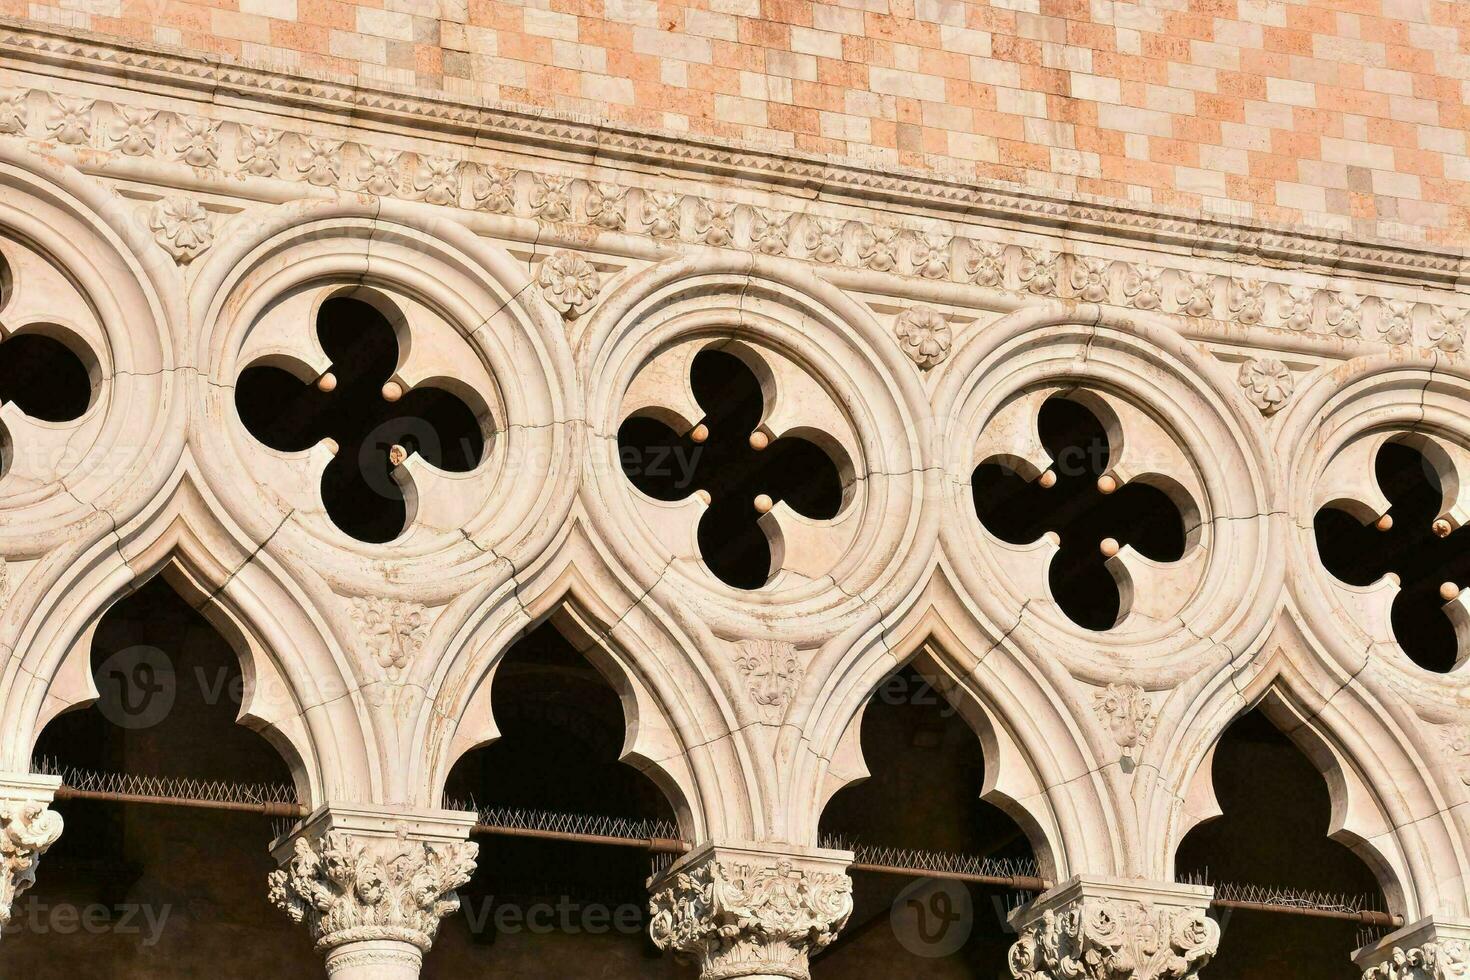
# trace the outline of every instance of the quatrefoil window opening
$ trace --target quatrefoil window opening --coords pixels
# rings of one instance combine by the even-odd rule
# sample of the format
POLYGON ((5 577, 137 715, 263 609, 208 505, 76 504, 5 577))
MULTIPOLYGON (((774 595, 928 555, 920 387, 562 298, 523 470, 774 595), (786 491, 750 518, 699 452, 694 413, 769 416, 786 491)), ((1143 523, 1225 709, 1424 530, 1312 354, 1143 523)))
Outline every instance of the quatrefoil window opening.
POLYGON ((1442 476, 1426 453, 1406 442, 1390 441, 1380 446, 1374 461, 1375 479, 1391 506, 1383 517, 1366 523, 1340 506, 1325 505, 1314 518, 1314 530, 1319 556, 1331 575, 1354 587, 1368 586, 1390 574, 1396 577, 1400 588, 1392 603, 1391 626, 1399 646, 1418 665, 1434 672, 1448 672, 1460 661, 1460 644, 1455 624, 1446 610, 1460 588, 1470 586, 1470 537, 1446 523, 1436 526, 1445 505, 1442 476))
MULTIPOLYGON (((32 419, 49 423, 66 423, 81 418, 90 406, 94 389, 92 373, 70 344, 58 338, 66 332, 51 324, 27 324, 13 332, 4 317, 14 295, 16 285, 11 264, 0 255, 0 406, 14 402, 20 412, 32 419)), ((0 425, 0 475, 7 471, 15 449, 7 431, 0 425)))
POLYGON ((464 473, 478 465, 484 455, 486 434, 478 417, 463 398, 440 386, 420 385, 407 390, 393 377, 400 362, 400 344, 392 320, 374 304, 356 296, 338 295, 326 299, 317 310, 316 328, 321 347, 332 364, 327 372, 309 381, 265 358, 242 370, 236 386, 236 406, 244 426, 258 441, 281 452, 301 452, 329 438, 337 449, 321 476, 320 492, 327 514, 338 528, 361 541, 382 544, 401 535, 412 519, 413 487, 401 465, 412 454, 441 470, 464 473))
POLYGON ((1060 542, 1047 571, 1052 598, 1075 624, 1098 632, 1112 629, 1127 615, 1128 597, 1108 565, 1108 559, 1127 546, 1155 562, 1173 562, 1181 559, 1190 543, 1186 517, 1193 507, 1180 505, 1178 488, 1164 489, 1162 476, 1139 477, 1120 485, 1108 472, 1113 450, 1106 427, 1093 411, 1076 399, 1058 395, 1042 403, 1037 420, 1041 442, 1055 463, 1036 479, 1026 479, 1002 459, 983 459, 971 477, 973 500, 979 520, 990 533, 1011 544, 1032 544, 1050 531, 1060 542))
POLYGON ((626 418, 618 433, 619 458, 625 475, 640 491, 658 500, 677 501, 699 492, 708 504, 696 530, 700 554, 710 571, 732 587, 749 590, 765 586, 782 564, 780 536, 765 516, 782 501, 796 513, 813 521, 835 518, 844 505, 844 485, 839 467, 818 431, 800 431, 774 436, 762 427, 774 382, 762 380, 742 356, 708 347, 694 357, 690 371, 690 386, 704 416, 688 432, 680 432, 654 408, 626 418))

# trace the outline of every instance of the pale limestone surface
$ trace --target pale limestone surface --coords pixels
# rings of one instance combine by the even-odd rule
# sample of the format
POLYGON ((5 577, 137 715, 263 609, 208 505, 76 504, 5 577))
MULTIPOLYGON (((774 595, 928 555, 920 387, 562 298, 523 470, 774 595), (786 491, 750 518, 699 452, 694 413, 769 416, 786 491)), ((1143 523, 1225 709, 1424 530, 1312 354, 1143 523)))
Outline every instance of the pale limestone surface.
MULTIPOLYGON (((10 114, 0 139, 0 247, 14 277, 0 332, 44 329, 68 343, 92 372, 94 398, 78 421, 43 424, 0 408, 10 464, 0 484, 0 766, 7 895, 60 831, 44 816, 55 782, 26 775, 37 734, 54 716, 91 699, 90 628, 134 583, 163 572, 235 646, 249 683, 241 718, 280 748, 313 815, 282 842, 278 903, 301 914, 328 831, 355 871, 331 886, 345 895, 395 847, 432 871, 415 899, 321 936, 330 973, 354 980, 414 977, 440 911, 465 873, 468 818, 436 810, 455 760, 498 736, 489 693, 500 656, 526 625, 551 617, 620 692, 629 728, 623 758, 659 783, 697 853, 678 869, 769 904, 730 951, 709 947, 711 913, 671 900, 661 935, 715 976, 802 976, 811 944, 841 927, 845 853, 814 849, 823 804, 865 771, 858 735, 864 703, 887 674, 912 661, 932 675, 984 742, 988 799, 1019 821, 1054 889, 1020 918, 1115 902, 1125 950, 1164 908, 1181 952, 1154 976, 1193 976, 1218 939, 1196 920, 1208 892, 1171 884, 1174 851, 1188 830, 1217 813, 1209 765, 1218 736, 1247 707, 1260 704, 1322 770, 1333 795, 1333 835, 1355 847, 1404 921, 1455 924, 1469 917, 1465 667, 1436 675, 1410 662, 1387 629, 1394 581, 1354 590, 1323 569, 1310 526, 1321 505, 1337 501, 1369 520, 1385 508, 1368 464, 1384 440, 1412 441, 1441 472, 1448 528, 1467 520, 1470 376, 1463 345, 1470 267, 1463 255, 1089 205, 1072 208, 994 191, 858 171, 408 98, 392 99, 157 54, 129 54, 138 76, 119 83, 110 60, 81 44, 4 70, 10 114), (353 540, 327 519, 316 488, 331 447, 279 454, 251 437, 235 412, 231 387, 245 366, 267 357, 311 380, 329 366, 310 329, 313 308, 344 291, 379 306, 408 341, 394 379, 406 389, 447 377, 480 419, 488 450, 469 473, 443 473, 414 456, 399 468, 414 501, 404 534, 384 546, 353 540), (618 467, 617 427, 639 411, 691 427, 701 418, 687 380, 692 355, 713 345, 741 357, 767 388, 763 433, 817 432, 845 482, 838 516, 814 522, 778 505, 761 519, 778 560, 764 589, 733 590, 704 566, 693 535, 703 501, 653 502, 618 467), (1063 615, 1046 584, 1053 540, 1007 545, 976 520, 969 483, 976 463, 999 457, 1033 478, 1052 465, 1035 429, 1039 403, 1059 391, 1085 403, 1111 432, 1107 477, 1163 487, 1191 527, 1182 560, 1157 564, 1125 547, 1107 561, 1126 601, 1114 629, 1088 632, 1063 615)), ((1024 949, 1012 958, 1018 977, 1060 975, 1024 949)), ((1097 943, 1079 926, 1033 944, 1097 943)), ((1450 607, 1468 645, 1463 593, 1450 607)))

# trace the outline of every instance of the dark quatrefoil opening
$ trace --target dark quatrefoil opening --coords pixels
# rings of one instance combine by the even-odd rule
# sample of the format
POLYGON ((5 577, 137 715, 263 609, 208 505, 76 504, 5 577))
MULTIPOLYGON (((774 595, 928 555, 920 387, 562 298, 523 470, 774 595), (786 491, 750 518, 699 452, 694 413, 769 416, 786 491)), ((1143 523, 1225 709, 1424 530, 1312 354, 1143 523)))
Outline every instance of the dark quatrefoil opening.
POLYGON ((621 425, 618 436, 620 460, 625 475, 641 491, 658 500, 679 501, 698 491, 708 493, 708 506, 698 526, 698 547, 705 563, 718 578, 735 588, 754 589, 764 586, 775 572, 771 542, 759 519, 782 500, 802 517, 824 521, 838 515, 844 495, 837 465, 817 443, 791 435, 771 439, 759 427, 765 415, 765 397, 759 378, 739 356, 708 348, 694 357, 689 381, 704 416, 689 433, 680 433, 660 419, 636 413, 621 425))
POLYGON ((34 419, 55 423, 73 421, 85 413, 91 400, 92 382, 88 369, 83 362, 66 344, 49 336, 29 331, 10 336, 0 343, 0 404, 14 402, 24 414, 34 419))
MULTIPOLYGON (((85 414, 91 402, 93 383, 88 367, 67 344, 51 335, 52 328, 42 324, 27 326, 11 334, 0 324, 0 405, 14 402, 22 413, 35 420, 51 423, 72 422, 85 414)), ((15 281, 11 265, 0 255, 0 309, 6 307, 14 295, 15 281)), ((8 472, 15 447, 8 432, 0 425, 0 475, 8 472)))
POLYGON ((1051 595, 1069 618, 1084 628, 1100 631, 1114 628, 1126 612, 1118 583, 1108 566, 1104 546, 1130 547, 1156 562, 1173 562, 1183 557, 1187 537, 1182 510, 1163 489, 1136 480, 1117 486, 1112 476, 1105 477, 1112 451, 1106 429, 1090 408, 1060 395, 1043 402, 1038 415, 1038 427, 1042 443, 1055 463, 1041 479, 1030 481, 999 461, 984 460, 971 477, 974 506, 985 529, 1011 544, 1031 544, 1050 531, 1061 539, 1048 571, 1051 595))
POLYGON ((1376 481, 1391 505, 1384 520, 1365 524, 1342 508, 1329 505, 1318 512, 1313 523, 1321 562, 1333 576, 1350 585, 1363 588, 1392 573, 1399 581, 1399 592, 1392 605, 1391 623, 1395 639, 1412 661, 1430 671, 1447 672, 1459 661, 1459 644, 1454 623, 1446 612, 1448 593, 1470 584, 1470 540, 1463 531, 1452 532, 1448 523, 1436 525, 1445 503, 1440 473, 1419 448, 1391 441, 1380 448, 1374 462, 1376 481))
POLYGON ((330 371, 311 382, 272 364, 255 364, 242 371, 236 386, 236 406, 245 427, 257 440, 281 452, 300 452, 330 438, 338 449, 322 475, 321 496, 328 515, 341 530, 363 542, 382 543, 400 536, 410 520, 407 477, 399 475, 398 465, 415 453, 437 469, 465 473, 481 462, 485 439, 475 412, 457 396, 439 388, 423 386, 404 391, 392 378, 400 356, 392 322, 372 304, 340 295, 321 304, 316 325, 321 347, 331 361, 330 371))

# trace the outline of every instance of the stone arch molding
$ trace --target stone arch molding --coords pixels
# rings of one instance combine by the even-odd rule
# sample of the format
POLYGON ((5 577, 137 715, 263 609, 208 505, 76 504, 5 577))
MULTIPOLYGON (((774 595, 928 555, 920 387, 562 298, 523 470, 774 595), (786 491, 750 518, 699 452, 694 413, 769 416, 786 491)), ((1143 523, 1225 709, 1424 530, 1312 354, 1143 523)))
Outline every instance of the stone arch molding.
POLYGON ((849 296, 793 262, 705 249, 653 266, 613 289, 582 332, 577 357, 587 383, 588 443, 583 475, 584 501, 592 531, 635 582, 657 601, 677 605, 698 601, 701 619, 718 635, 734 640, 764 635, 778 613, 784 638, 815 642, 852 624, 879 593, 893 598, 912 589, 929 555, 933 534, 923 502, 924 465, 931 441, 927 400, 909 361, 872 314, 849 296), (844 501, 835 519, 811 522, 780 503, 760 520, 776 557, 774 575, 765 587, 750 592, 727 586, 701 562, 694 532, 706 505, 694 493, 673 505, 647 498, 623 474, 618 459, 617 428, 632 414, 651 414, 687 431, 703 416, 688 383, 688 366, 698 351, 712 348, 731 352, 752 366, 766 390, 762 427, 773 439, 795 431, 828 449, 844 482, 844 501))
POLYGON ((1208 662, 1218 665, 1252 645, 1268 626, 1283 583, 1281 519, 1272 513, 1274 471, 1259 416, 1253 418, 1220 367, 1176 332, 1146 317, 1118 314, 1090 304, 1051 304, 1013 312, 962 340, 937 384, 933 412, 942 430, 945 482, 940 536, 946 561, 961 588, 993 629, 1035 658, 1059 658, 1076 678, 1101 686, 1116 680, 1119 666, 1146 675, 1150 684, 1169 687, 1208 662), (1025 477, 1035 478, 1054 464, 1035 429, 1037 409, 1051 396, 1083 401, 1109 432, 1111 451, 1106 472, 1119 486, 1135 480, 1161 488, 1179 504, 1188 530, 1185 553, 1177 563, 1155 563, 1127 547, 1106 563, 1124 598, 1124 615, 1112 629, 1094 632, 1075 625, 1055 604, 1046 575, 1056 544, 1046 536, 1029 545, 1011 545, 990 534, 976 517, 970 475, 981 461, 999 459, 1025 477))
POLYGON ((1189 831, 1221 814, 1212 783, 1214 748, 1229 725, 1247 711, 1258 707, 1306 755, 1324 779, 1332 802, 1328 836, 1351 849, 1376 876, 1392 910, 1410 923, 1427 914, 1461 915, 1467 908, 1465 833, 1465 787, 1447 784, 1443 751, 1408 705, 1344 672, 1324 656, 1296 613, 1285 610, 1261 654, 1244 670, 1201 680, 1176 690, 1160 713, 1157 735, 1141 763, 1158 776, 1151 779, 1139 803, 1147 849, 1141 873, 1164 880, 1173 876, 1175 851, 1189 831))
POLYGON ((815 840, 821 813, 837 791, 869 775, 861 751, 861 726, 870 698, 895 671, 910 664, 959 712, 979 739, 985 763, 985 783, 980 797, 1005 811, 1026 833, 1044 877, 1059 882, 1080 871, 1125 874, 1135 832, 1126 797, 1110 778, 1068 696, 1075 683, 1060 661, 1034 661, 988 624, 969 596, 958 590, 950 570, 940 565, 933 570, 922 593, 885 627, 873 630, 854 645, 824 649, 808 672, 813 681, 798 694, 790 716, 799 719, 801 745, 788 747, 795 760, 785 785, 788 815, 783 829, 792 841, 815 840))
POLYGON ((202 370, 193 400, 200 423, 224 422, 211 432, 201 423, 192 439, 202 474, 235 520, 271 547, 303 559, 335 591, 347 596, 381 594, 439 605, 461 592, 509 578, 515 566, 544 549, 570 509, 575 489, 574 453, 580 442, 578 398, 564 333, 549 311, 521 296, 531 279, 526 265, 429 208, 385 200, 366 200, 299 201, 235 218, 236 228, 202 261, 191 291, 191 321, 199 326, 188 342, 202 370), (279 363, 309 382, 330 367, 315 338, 313 312, 325 296, 351 294, 390 314, 401 349, 393 380, 406 389, 430 380, 448 386, 475 410, 486 438, 485 456, 467 474, 446 473, 413 456, 393 473, 413 502, 407 528, 388 545, 361 542, 337 528, 325 514, 316 484, 331 452, 322 444, 297 454, 269 450, 246 431, 234 407, 232 384, 248 363, 279 363), (260 493, 240 493, 240 472, 250 472, 263 486, 260 493))
POLYGON ((548 622, 598 670, 620 697, 627 729, 620 760, 652 778, 669 801, 686 841, 759 839, 761 797, 754 773, 760 766, 739 736, 736 711, 706 658, 697 655, 704 639, 691 634, 690 625, 652 603, 598 547, 580 516, 552 548, 513 582, 479 599, 465 614, 441 661, 424 665, 416 681, 424 689, 409 738, 411 799, 421 805, 438 805, 450 770, 466 753, 494 742, 501 735, 492 711, 492 692, 498 667, 518 638, 548 622))
POLYGON ((162 484, 182 449, 183 405, 177 394, 176 360, 169 336, 180 313, 169 270, 156 260, 150 238, 117 196, 75 170, 6 142, 0 145, 0 250, 11 273, 0 321, 0 340, 35 333, 60 341, 87 369, 93 390, 86 411, 74 421, 52 423, 30 418, 13 402, 0 407, 0 436, 7 462, 0 486, 0 554, 9 570, 6 577, 10 594, 43 590, 52 572, 45 565, 62 553, 94 541, 147 503, 162 484))
POLYGON ((62 713, 91 703, 98 696, 91 669, 92 637, 102 617, 112 605, 158 573, 220 632, 236 653, 245 683, 237 721, 263 734, 289 764, 300 800, 310 805, 323 800, 378 800, 384 792, 378 739, 348 651, 338 644, 312 598, 293 580, 289 568, 261 550, 242 528, 227 520, 186 458, 147 510, 79 554, 49 591, 28 610, 0 685, 0 717, 7 719, 0 741, 2 771, 28 772, 34 743, 45 725, 62 713))

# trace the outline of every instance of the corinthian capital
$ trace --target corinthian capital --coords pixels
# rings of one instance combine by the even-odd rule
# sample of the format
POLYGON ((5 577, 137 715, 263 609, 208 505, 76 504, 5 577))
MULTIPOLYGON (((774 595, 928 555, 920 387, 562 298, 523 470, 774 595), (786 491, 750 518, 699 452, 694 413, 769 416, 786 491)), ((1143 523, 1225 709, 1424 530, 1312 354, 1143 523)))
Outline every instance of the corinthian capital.
POLYGON ((779 977, 809 980, 809 954, 832 943, 852 912, 852 882, 845 871, 853 855, 835 851, 777 851, 740 847, 710 846, 685 858, 651 883, 651 934, 656 945, 700 966, 700 980, 721 980, 744 977, 779 977))
POLYGON ((1166 883, 1087 877, 1077 877, 1012 913, 1011 921, 1021 936, 1009 952, 1011 975, 1020 980, 1180 980, 1197 977, 1216 952, 1220 936, 1219 925, 1206 915, 1211 889, 1166 883))
POLYGON ((1354 962, 1363 972, 1363 980, 1463 980, 1470 977, 1470 921, 1430 917, 1405 927, 1384 937, 1373 945, 1359 950, 1353 956, 1354 962))
POLYGON ((62 817, 47 807, 60 781, 54 777, 21 775, 12 777, 0 777, 0 927, 10 922, 14 900, 35 882, 40 857, 56 842, 63 830, 62 817))
MULTIPOLYGON (((386 812, 326 808, 309 817, 301 829, 276 846, 284 867, 269 876, 269 899, 292 919, 309 927, 319 950, 326 952, 349 945, 397 943, 428 951, 441 919, 457 911, 459 904, 455 889, 466 883, 474 871, 478 846, 465 840, 474 815, 444 814, 396 817, 386 812)), ((396 955, 414 957, 414 951, 400 949, 396 955)))

